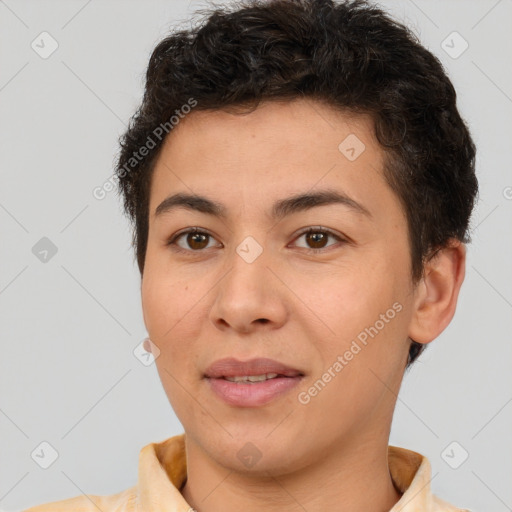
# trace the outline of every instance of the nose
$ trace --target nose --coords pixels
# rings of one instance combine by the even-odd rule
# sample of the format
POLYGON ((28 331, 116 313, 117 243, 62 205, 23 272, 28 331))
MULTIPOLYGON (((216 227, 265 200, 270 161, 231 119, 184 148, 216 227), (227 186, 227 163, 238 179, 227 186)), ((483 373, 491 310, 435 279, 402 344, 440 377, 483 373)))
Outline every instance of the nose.
POLYGON ((210 319, 218 329, 226 331, 232 330, 246 335, 258 329, 270 330, 279 328, 285 323, 288 314, 289 292, 283 284, 282 280, 275 276, 279 273, 277 264, 272 265, 270 251, 264 251, 253 261, 244 257, 243 253, 233 252, 229 259, 226 272, 214 289, 215 297, 210 313, 210 319))

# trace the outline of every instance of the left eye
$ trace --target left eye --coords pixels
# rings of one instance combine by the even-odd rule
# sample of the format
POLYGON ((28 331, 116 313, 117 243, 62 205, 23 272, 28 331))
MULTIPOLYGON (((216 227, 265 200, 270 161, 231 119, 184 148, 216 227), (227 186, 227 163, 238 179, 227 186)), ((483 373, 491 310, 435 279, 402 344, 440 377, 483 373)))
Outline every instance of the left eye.
MULTIPOLYGON (((214 239, 214 237, 208 233, 197 228, 193 228, 182 232, 174 236, 168 241, 168 245, 172 245, 176 246, 177 250, 190 251, 191 248, 193 252, 199 252, 207 248, 209 239, 214 239), (186 235, 185 242, 189 247, 184 247, 177 242, 186 235)), ((331 237, 343 243, 347 241, 331 231, 321 228, 310 228, 302 232, 294 240, 304 237, 307 244, 314 246, 305 248, 307 252, 321 252, 325 247, 329 247, 326 243, 329 237, 331 237)))
POLYGON ((325 244, 330 236, 341 242, 346 242, 341 237, 329 230, 324 229, 320 228, 309 228, 300 234, 296 239, 297 240, 302 237, 305 237, 306 243, 313 244, 313 247, 306 247, 307 251, 312 252, 321 252, 327 246, 325 244))

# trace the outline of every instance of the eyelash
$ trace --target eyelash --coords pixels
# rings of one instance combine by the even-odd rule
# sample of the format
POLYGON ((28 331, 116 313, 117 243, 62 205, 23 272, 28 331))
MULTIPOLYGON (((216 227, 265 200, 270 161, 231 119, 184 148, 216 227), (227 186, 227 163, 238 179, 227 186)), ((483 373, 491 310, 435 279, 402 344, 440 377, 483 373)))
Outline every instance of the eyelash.
MULTIPOLYGON (((204 252, 206 249, 198 250, 184 249, 178 246, 176 242, 179 238, 190 233, 194 233, 206 235, 212 238, 215 238, 211 234, 199 227, 194 227, 180 232, 172 236, 167 243, 168 246, 174 246, 173 250, 184 253, 197 253, 204 252)), ((313 233, 320 233, 330 235, 343 244, 349 243, 348 240, 341 237, 331 230, 320 227, 310 227, 300 232, 294 240, 296 240, 302 236, 313 233)), ((315 254, 325 252, 332 246, 327 246, 329 247, 317 249, 313 248, 306 249, 302 248, 307 254, 315 254)))

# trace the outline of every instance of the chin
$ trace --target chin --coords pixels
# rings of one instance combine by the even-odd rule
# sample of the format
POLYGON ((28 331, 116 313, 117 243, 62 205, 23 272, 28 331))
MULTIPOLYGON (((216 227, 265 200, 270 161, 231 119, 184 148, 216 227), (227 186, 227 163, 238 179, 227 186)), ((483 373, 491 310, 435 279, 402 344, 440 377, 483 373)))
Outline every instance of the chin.
POLYGON ((264 477, 290 473, 297 469, 301 455, 297 451, 296 443, 288 436, 271 439, 267 436, 267 429, 261 434, 262 430, 258 429, 253 437, 249 429, 243 434, 237 435, 233 432, 233 438, 226 434, 219 441, 208 436, 205 440, 206 444, 205 449, 217 463, 229 469, 242 474, 264 477), (287 443, 292 443, 289 447, 287 443))

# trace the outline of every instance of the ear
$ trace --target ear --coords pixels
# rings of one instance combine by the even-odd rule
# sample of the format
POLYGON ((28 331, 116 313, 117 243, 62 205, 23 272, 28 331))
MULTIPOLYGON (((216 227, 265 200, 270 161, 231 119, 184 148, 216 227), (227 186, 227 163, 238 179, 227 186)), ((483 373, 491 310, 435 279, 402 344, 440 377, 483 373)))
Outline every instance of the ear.
POLYGON ((424 277, 419 281, 414 292, 415 296, 411 320, 409 327, 409 337, 419 343, 428 343, 434 340, 447 326, 454 316, 459 292, 465 276, 466 248, 464 244, 458 240, 451 239, 448 246, 439 250, 425 265, 424 277))
POLYGON ((143 346, 144 350, 146 350, 146 352, 152 353, 152 343, 148 336, 147 338, 144 339, 143 346))

